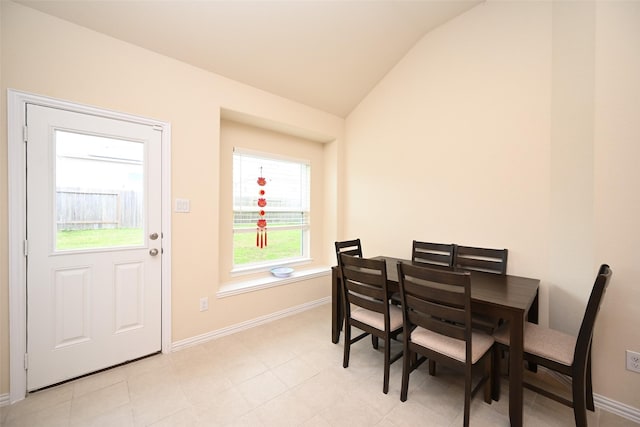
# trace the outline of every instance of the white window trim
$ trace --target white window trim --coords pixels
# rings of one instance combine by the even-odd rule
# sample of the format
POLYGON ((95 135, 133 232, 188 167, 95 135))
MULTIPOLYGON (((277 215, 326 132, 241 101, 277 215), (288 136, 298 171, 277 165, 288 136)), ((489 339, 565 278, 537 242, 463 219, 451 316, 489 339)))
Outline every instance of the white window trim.
MULTIPOLYGON (((288 266, 292 266, 310 263, 312 260, 309 253, 310 247, 303 250, 303 256, 294 258, 236 265, 232 259, 230 274, 232 277, 247 274, 268 271, 275 267, 288 266)), ((311 166, 311 160, 293 157, 272 153, 238 147, 233 147, 233 156, 237 154, 263 158, 297 163, 311 166)), ((300 230, 309 234, 310 238, 311 228, 310 222, 305 224, 292 226, 271 226, 270 230, 300 230)), ((234 228, 232 220, 232 234, 241 233, 255 233, 255 229, 251 228, 234 228)), ((308 214, 311 214, 310 205, 308 214)))
POLYGON ((316 268, 304 270, 294 271, 290 277, 284 278, 279 278, 272 276, 263 277, 246 281, 222 284, 216 294, 218 299, 261 290, 284 285, 303 281, 319 277, 327 276, 331 274, 331 267, 324 266, 316 268))

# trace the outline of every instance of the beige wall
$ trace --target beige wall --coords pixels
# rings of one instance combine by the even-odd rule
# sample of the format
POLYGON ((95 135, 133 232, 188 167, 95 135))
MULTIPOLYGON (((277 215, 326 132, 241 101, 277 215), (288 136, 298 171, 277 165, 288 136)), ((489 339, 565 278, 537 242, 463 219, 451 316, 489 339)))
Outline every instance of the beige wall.
MULTIPOLYGON (((173 214, 172 311, 173 341, 182 340, 328 296, 330 292, 330 277, 324 277, 228 298, 216 299, 215 294, 220 284, 219 244, 220 230, 220 110, 224 109, 254 118, 261 126, 274 127, 298 134, 308 134, 326 141, 325 163, 336 163, 337 148, 343 139, 344 120, 337 117, 238 83, 40 13, 8 1, 1 1, 1 45, 2 53, 0 106, 4 112, 7 88, 19 90, 167 121, 172 124, 172 197, 191 199, 191 214, 173 214), (204 296, 209 296, 209 311, 198 312, 198 300, 204 296)), ((6 116, 2 114, 0 153, 0 199, 3 207, 0 212, 0 395, 9 392, 8 339, 7 207, 7 149, 6 116)), ((322 212, 336 217, 335 201, 323 200, 322 212)), ((334 220, 321 231, 321 238, 332 239, 336 232, 334 220)), ((328 265, 334 261, 329 250, 318 254, 316 262, 328 265)), ((335 188, 336 177, 327 176, 329 186, 335 188)), ((330 248, 332 241, 328 240, 320 245, 330 248)))
POLYGON ((638 275, 640 198, 635 188, 640 179, 638 166, 640 131, 640 2, 497 2, 489 0, 425 36, 348 117, 345 152, 344 235, 362 237, 365 255, 385 254, 409 257, 412 239, 509 248, 509 273, 541 278, 541 322, 575 334, 599 263, 609 262, 615 274, 600 313, 594 339, 593 364, 595 393, 639 409, 638 374, 624 370, 624 349, 640 350, 640 330, 625 326, 640 323, 638 275))
POLYGON ((640 323, 640 282, 640 228, 637 223, 640 216, 640 193, 637 188, 640 181, 640 169, 638 165, 640 152, 640 2, 601 2, 596 7, 595 75, 594 172, 594 259, 608 261, 614 270, 614 277, 607 293, 596 328, 596 341, 593 357, 598 368, 593 371, 597 391, 611 398, 640 408, 640 374, 623 370, 625 348, 640 352, 640 330, 634 326, 640 323))

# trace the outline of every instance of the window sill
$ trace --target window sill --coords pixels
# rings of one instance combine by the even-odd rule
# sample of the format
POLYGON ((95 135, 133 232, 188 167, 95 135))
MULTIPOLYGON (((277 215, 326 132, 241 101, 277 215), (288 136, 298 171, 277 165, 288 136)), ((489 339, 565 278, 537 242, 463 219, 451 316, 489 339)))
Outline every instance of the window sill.
POLYGON ((269 288, 288 284, 328 275, 332 272, 330 267, 321 267, 317 268, 297 271, 294 271, 290 277, 284 278, 279 278, 271 276, 240 282, 236 282, 222 285, 216 294, 218 299, 241 294, 269 288))

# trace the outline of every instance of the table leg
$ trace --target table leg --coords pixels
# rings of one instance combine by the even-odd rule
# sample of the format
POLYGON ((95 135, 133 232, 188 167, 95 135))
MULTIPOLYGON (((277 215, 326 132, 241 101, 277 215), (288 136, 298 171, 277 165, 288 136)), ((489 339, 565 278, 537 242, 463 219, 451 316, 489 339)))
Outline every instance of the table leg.
POLYGON ((340 280, 339 279, 337 266, 332 269, 332 343, 338 343, 339 341, 340 333, 342 329, 343 317, 342 297, 340 280))
POLYGON ((515 426, 519 427, 523 425, 523 348, 524 318, 523 313, 513 313, 510 323, 510 338, 509 361, 509 411, 511 426, 515 426))
MULTIPOLYGON (((527 321, 533 323, 538 324, 539 317, 539 313, 538 300, 539 293, 537 292, 534 300, 528 312, 527 321)), ((537 372, 537 364, 532 362, 528 362, 528 370, 535 373, 537 372)))

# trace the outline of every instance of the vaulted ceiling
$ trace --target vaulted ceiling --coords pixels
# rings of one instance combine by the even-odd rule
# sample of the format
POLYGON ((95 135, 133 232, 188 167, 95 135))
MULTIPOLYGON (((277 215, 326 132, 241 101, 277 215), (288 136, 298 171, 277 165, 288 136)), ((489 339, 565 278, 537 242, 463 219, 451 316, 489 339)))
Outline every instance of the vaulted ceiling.
POLYGON ((348 115, 366 95, 384 76, 426 33, 478 4, 482 0, 369 0, 224 1, 204 0, 16 0, 21 4, 113 37, 179 60, 226 77, 342 117, 348 115))

